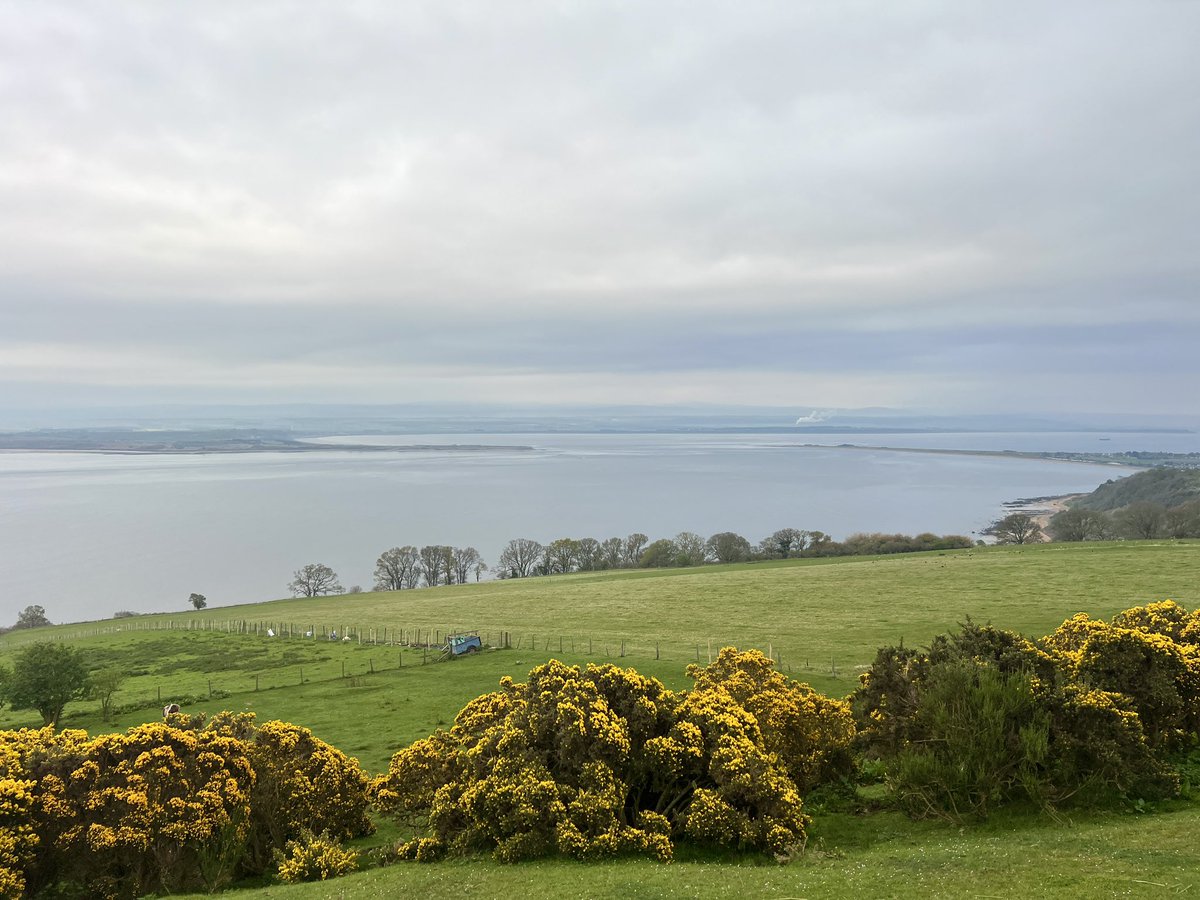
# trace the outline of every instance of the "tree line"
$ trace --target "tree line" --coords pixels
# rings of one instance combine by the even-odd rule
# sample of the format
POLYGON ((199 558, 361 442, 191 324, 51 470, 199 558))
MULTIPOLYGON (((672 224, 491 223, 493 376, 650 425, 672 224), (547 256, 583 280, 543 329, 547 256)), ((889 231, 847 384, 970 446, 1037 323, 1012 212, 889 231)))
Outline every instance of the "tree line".
POLYGON ((517 578, 587 571, 618 569, 683 567, 805 557, 868 555, 971 547, 975 543, 967 536, 925 533, 917 535, 871 533, 851 535, 843 541, 836 541, 823 531, 781 528, 754 544, 736 532, 720 532, 705 538, 694 532, 684 531, 671 538, 652 539, 638 531, 625 537, 612 537, 602 541, 594 538, 558 538, 546 544, 527 538, 511 539, 501 552, 495 573, 498 578, 517 578))
POLYGON ((1104 510, 1074 505, 1051 516, 1044 530, 1034 516, 1019 512, 1009 514, 991 524, 983 533, 993 537, 1001 544, 1020 544, 1039 543, 1048 539, 1058 542, 1176 539, 1200 538, 1200 500, 1192 500, 1175 506, 1169 506, 1153 501, 1136 501, 1118 509, 1104 510))
MULTIPOLYGON (((507 541, 494 568, 487 564, 476 548, 439 545, 393 547, 378 556, 374 572, 374 591, 396 591, 480 581, 484 573, 490 571, 499 579, 506 579, 620 569, 684 567, 800 557, 871 555, 973 547, 974 541, 961 535, 858 533, 838 542, 822 531, 782 527, 755 544, 739 533, 725 531, 706 537, 685 530, 672 538, 651 539, 641 532, 606 539, 561 537, 546 543, 525 537, 507 541)), ((295 596, 310 597, 346 593, 335 571, 321 563, 313 563, 296 570, 288 587, 295 596)), ((361 588, 352 585, 348 593, 357 593, 361 588)))

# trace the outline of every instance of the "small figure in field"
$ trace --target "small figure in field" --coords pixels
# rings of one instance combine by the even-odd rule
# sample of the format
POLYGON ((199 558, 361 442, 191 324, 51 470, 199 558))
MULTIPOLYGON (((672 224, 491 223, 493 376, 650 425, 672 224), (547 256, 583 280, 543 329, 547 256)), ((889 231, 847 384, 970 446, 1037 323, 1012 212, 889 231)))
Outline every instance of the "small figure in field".
POLYGON ((163 707, 163 713, 164 721, 168 721, 171 714, 178 714, 182 711, 180 705, 175 703, 171 703, 163 707))

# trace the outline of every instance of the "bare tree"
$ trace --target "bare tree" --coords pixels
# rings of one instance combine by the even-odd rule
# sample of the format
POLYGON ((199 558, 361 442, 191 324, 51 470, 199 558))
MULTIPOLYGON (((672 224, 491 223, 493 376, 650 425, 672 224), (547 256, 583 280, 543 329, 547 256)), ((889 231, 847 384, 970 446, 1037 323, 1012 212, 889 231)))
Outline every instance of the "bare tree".
POLYGON ((418 550, 410 545, 388 549, 378 558, 374 573, 376 590, 391 591, 414 588, 419 579, 418 564, 420 559, 418 550))
POLYGON ((499 568, 503 577, 520 578, 528 577, 534 572, 544 553, 544 547, 536 540, 521 538, 509 541, 502 552, 499 559, 499 568))
POLYGON ((334 571, 323 564, 309 564, 295 571, 293 581, 287 586, 297 596, 312 597, 342 592, 343 590, 334 571))
POLYGON ((578 539, 577 566, 581 571, 591 571, 603 568, 602 561, 602 551, 600 542, 593 537, 578 539))
POLYGON ((648 535, 640 533, 632 533, 625 538, 621 563, 622 567, 629 568, 634 568, 640 565, 641 556, 649 541, 648 535))
POLYGON ((418 564, 427 587, 436 587, 443 582, 443 573, 445 566, 445 552, 446 548, 442 545, 428 545, 421 548, 419 552, 420 560, 418 564))
POLYGON ((607 569, 614 569, 620 567, 624 550, 624 541, 618 537, 612 537, 603 541, 600 548, 601 556, 601 564, 600 568, 607 569))
POLYGON ((995 521, 982 531, 982 534, 995 537, 999 544, 1029 544, 1043 542, 1044 536, 1041 527, 1033 517, 1025 513, 1015 512, 995 521))
POLYGON ((474 568, 482 563, 482 559, 476 548, 472 547, 454 549, 452 554, 455 580, 460 584, 468 582, 468 575, 474 568))

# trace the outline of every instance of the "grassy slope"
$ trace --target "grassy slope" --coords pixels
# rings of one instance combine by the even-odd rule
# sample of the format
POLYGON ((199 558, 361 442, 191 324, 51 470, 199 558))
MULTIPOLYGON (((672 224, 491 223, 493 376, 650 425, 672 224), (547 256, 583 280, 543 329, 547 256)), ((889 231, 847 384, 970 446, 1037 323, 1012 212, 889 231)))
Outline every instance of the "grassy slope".
POLYGON ((1150 815, 1092 814, 1068 827, 1030 816, 998 817, 989 823, 965 829, 929 822, 912 822, 892 813, 860 818, 839 815, 817 820, 807 856, 783 867, 758 858, 682 859, 668 865, 635 859, 587 864, 553 860, 509 866, 496 864, 485 858, 448 861, 432 865, 409 863, 362 872, 326 883, 272 887, 253 892, 256 899, 369 898, 441 896, 556 898, 723 898, 733 896, 809 898, 881 897, 1059 897, 1160 896, 1193 893, 1200 885, 1200 853, 1194 837, 1200 830, 1200 806, 1180 804, 1150 815))
MULTIPOLYGON (((132 674, 117 702, 206 693, 209 679, 233 696, 189 704, 188 710, 245 709, 302 723, 380 772, 394 749, 449 721, 466 700, 492 687, 502 674, 520 675, 557 650, 557 635, 592 635, 594 658, 604 659, 625 637, 631 655, 624 661, 677 687, 687 682, 682 671, 700 643, 772 646, 800 676, 831 693, 846 693, 856 683, 851 664, 868 662, 876 646, 901 638, 918 644, 967 615, 1040 635, 1077 610, 1104 617, 1130 605, 1171 597, 1190 607, 1200 605, 1200 542, 1131 542, 993 549, 860 560, 807 561, 675 571, 614 573, 406 592, 285 601, 139 620, 136 627, 208 618, 360 625, 366 628, 462 625, 523 635, 523 649, 492 653, 449 664, 420 666, 419 653, 404 651, 404 669, 396 648, 194 631, 129 630, 130 621, 100 624, 125 631, 79 636, 100 626, 60 626, 0 638, 0 660, 26 640, 70 637, 98 663, 120 663, 132 674), (828 656, 839 659, 838 677, 829 674, 828 656), (538 651, 529 652, 527 635, 537 635, 538 651), (664 659, 653 659, 657 639, 664 659)), ((1085 816, 1071 829, 1034 818, 999 822, 963 832, 932 823, 911 823, 888 814, 859 819, 837 815, 817 818, 815 833, 825 849, 786 869, 745 859, 681 861, 666 867, 639 860, 587 867, 557 860, 510 868, 476 860, 366 872, 325 886, 268 889, 272 895, 369 897, 444 890, 460 881, 486 896, 724 896, 736 890, 771 896, 906 895, 1084 895, 1157 892, 1193 883, 1200 868, 1200 807, 1184 805, 1153 816, 1085 816)), ((106 731, 92 702, 70 705, 66 725, 106 731)), ((114 725, 120 728, 159 716, 156 708, 123 713, 114 725)), ((34 715, 3 710, 0 727, 37 723, 34 715)), ((579 638, 568 662, 584 661, 579 638)))

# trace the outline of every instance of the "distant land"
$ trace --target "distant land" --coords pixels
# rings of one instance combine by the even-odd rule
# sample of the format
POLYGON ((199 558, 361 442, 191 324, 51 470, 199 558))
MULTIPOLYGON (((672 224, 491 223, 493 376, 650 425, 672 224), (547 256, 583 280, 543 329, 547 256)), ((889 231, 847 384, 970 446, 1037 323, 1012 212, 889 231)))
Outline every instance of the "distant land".
POLYGON ((919 448, 849 444, 844 443, 836 445, 806 444, 801 446, 807 448, 826 448, 833 446, 839 449, 949 455, 1036 459, 1142 468, 1200 468, 1200 452, 1177 453, 1146 451, 1128 451, 1108 453, 1056 451, 1028 451, 919 448))
POLYGON ((270 452, 297 453, 321 451, 391 452, 448 451, 452 452, 531 451, 533 447, 474 444, 418 444, 398 446, 384 446, 359 444, 311 443, 289 433, 243 429, 179 431, 80 429, 54 429, 0 434, 0 450, 33 450, 122 454, 219 454, 270 452))

